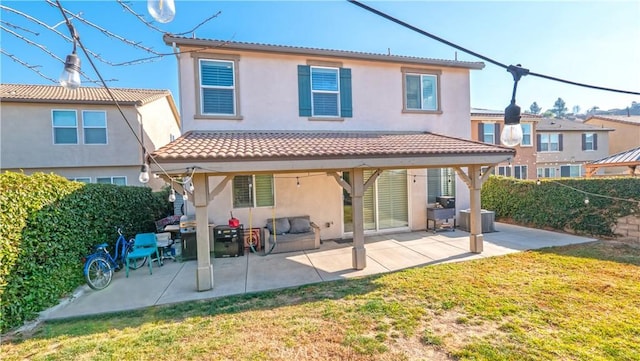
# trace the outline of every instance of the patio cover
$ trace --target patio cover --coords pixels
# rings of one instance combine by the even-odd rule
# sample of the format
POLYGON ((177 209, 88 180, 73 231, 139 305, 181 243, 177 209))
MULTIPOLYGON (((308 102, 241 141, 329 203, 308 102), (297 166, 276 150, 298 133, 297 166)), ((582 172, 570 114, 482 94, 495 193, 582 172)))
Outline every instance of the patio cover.
POLYGON ((593 176, 600 168, 607 167, 621 167, 625 166, 630 168, 630 172, 631 176, 636 175, 636 170, 640 165, 640 146, 632 149, 625 151, 585 164, 586 170, 586 176, 589 177, 593 176))
POLYGON ((243 174, 305 172, 326 172, 333 175, 338 183, 350 193, 352 198, 354 227, 353 236, 353 267, 360 270, 366 267, 362 205, 364 192, 384 169, 415 169, 452 167, 470 188, 470 251, 478 253, 482 252, 482 241, 480 213, 480 187, 490 172, 481 173, 481 167, 489 167, 512 158, 516 151, 511 148, 426 132, 322 131, 189 131, 179 138, 150 154, 148 161, 153 172, 165 177, 183 175, 187 169, 193 172, 194 191, 191 198, 196 210, 198 268, 196 278, 198 290, 204 291, 213 288, 213 269, 210 261, 208 231, 208 203, 219 193, 234 175, 243 174), (227 176, 213 191, 208 189, 208 176, 227 176), (352 184, 345 183, 337 174, 343 171, 352 172, 352 184), (366 169, 376 170, 369 179, 364 179, 364 173, 366 169))

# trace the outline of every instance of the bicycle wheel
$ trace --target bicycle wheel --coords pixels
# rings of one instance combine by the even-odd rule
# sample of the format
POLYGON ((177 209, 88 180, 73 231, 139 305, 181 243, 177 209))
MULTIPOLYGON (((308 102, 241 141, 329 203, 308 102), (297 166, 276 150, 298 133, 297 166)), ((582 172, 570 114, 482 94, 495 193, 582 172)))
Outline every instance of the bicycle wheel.
POLYGON ((101 257, 97 257, 90 259, 84 269, 84 273, 85 279, 90 288, 96 290, 100 290, 106 288, 110 283, 112 279, 113 274, 113 270, 110 264, 105 258, 101 257))

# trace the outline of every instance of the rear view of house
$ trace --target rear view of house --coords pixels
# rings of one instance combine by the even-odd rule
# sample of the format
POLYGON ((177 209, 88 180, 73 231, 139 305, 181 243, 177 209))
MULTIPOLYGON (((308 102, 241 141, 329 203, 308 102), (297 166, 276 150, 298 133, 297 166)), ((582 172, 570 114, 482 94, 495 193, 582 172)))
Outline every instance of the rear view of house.
MULTIPOLYGON (((357 270, 365 267, 364 234, 402 230, 418 230, 427 228, 427 208, 434 205, 437 196, 455 196, 455 208, 476 210, 479 228, 481 168, 494 165, 514 156, 514 149, 470 140, 469 72, 484 68, 482 63, 432 59, 320 49, 187 38, 164 35, 165 43, 178 50, 183 137, 151 154, 150 164, 153 171, 165 178, 188 197, 187 212, 196 216, 198 257, 197 281, 199 291, 213 287, 208 225, 226 224, 231 212, 246 227, 263 227, 270 218, 306 215, 320 227, 321 239, 353 238, 353 265, 357 270)), ((475 252, 482 252, 482 236, 472 221, 470 248, 475 252)))

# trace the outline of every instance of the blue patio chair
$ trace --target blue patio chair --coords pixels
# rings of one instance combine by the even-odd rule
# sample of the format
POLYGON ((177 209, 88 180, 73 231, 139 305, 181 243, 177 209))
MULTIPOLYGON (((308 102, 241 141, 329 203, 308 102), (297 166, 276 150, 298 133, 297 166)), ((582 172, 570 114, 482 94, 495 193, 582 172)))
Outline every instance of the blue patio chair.
POLYGON ((143 258, 147 258, 147 263, 149 267, 150 273, 152 275, 152 260, 151 256, 155 254, 156 259, 160 259, 155 233, 143 233, 139 234, 136 234, 133 249, 131 252, 129 252, 126 258, 126 263, 125 267, 126 271, 126 277, 128 277, 129 271, 129 260, 134 259, 143 258))

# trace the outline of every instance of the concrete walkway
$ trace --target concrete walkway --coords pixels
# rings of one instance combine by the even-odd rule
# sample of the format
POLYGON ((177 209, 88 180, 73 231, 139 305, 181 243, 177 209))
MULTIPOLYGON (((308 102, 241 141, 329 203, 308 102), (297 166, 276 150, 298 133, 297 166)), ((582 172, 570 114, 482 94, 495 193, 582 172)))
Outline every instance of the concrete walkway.
POLYGON ((212 258, 214 273, 214 289, 200 293, 196 289, 196 261, 178 262, 166 260, 161 268, 154 262, 153 275, 149 274, 147 266, 131 272, 127 279, 124 272, 115 273, 111 285, 105 289, 96 292, 85 286, 79 288, 73 296, 41 314, 41 319, 56 319, 136 309, 150 306, 276 289, 320 282, 389 272, 411 267, 470 260, 508 254, 524 250, 594 241, 594 239, 500 223, 495 223, 496 232, 485 233, 484 252, 480 254, 469 253, 468 233, 459 230, 434 233, 423 231, 371 236, 366 237, 367 267, 363 270, 352 270, 352 245, 348 242, 325 241, 319 250, 263 255, 251 253, 233 258, 212 258))

